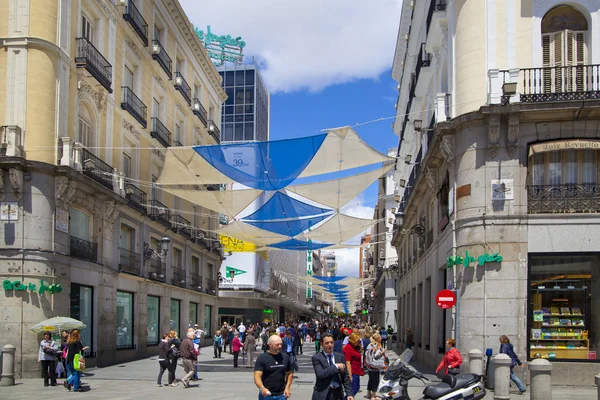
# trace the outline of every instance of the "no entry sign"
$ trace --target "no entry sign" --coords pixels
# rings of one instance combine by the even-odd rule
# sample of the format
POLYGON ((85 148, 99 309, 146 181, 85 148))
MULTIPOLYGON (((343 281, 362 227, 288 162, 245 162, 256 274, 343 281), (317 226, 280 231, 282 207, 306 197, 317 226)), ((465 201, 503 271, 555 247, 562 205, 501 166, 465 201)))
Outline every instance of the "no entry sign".
POLYGON ((449 290, 441 290, 436 296, 436 303, 439 307, 443 309, 447 309, 453 307, 456 303, 456 296, 454 292, 449 290))

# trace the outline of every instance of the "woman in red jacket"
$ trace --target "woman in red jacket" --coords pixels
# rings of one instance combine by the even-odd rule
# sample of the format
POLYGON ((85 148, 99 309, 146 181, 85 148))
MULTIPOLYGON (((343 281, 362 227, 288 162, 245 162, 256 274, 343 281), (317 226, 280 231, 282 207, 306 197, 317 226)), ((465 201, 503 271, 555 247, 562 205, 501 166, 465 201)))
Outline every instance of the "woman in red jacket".
POLYGON ((460 373, 459 368, 462 362, 462 358, 460 352, 455 348, 456 342, 453 338, 449 338, 446 342, 447 351, 444 356, 442 360, 436 369, 436 373, 445 368, 445 374, 456 374, 460 373))

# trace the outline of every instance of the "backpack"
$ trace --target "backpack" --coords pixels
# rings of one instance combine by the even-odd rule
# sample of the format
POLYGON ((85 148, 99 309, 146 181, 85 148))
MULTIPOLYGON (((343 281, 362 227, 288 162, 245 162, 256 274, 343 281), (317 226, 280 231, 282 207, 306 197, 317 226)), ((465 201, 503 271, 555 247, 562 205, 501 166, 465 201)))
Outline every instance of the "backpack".
POLYGON ((181 354, 180 348, 176 347, 178 346, 174 346, 172 347, 171 347, 167 355, 168 358, 171 359, 176 359, 180 358, 181 354))
POLYGON ((268 349, 268 345, 267 345, 269 337, 266 333, 265 333, 261 335, 262 346, 262 350, 265 351, 268 349))
POLYGON ((365 364, 368 370, 373 371, 384 371, 388 368, 385 362, 385 357, 381 357, 377 359, 375 357, 377 353, 377 347, 370 344, 366 351, 365 364))
POLYGON ((385 339, 383 340, 387 339, 388 335, 386 331, 384 330, 382 330, 380 334, 381 335, 381 339, 385 339))
POLYGON ((217 347, 221 347, 222 345, 222 337, 215 337, 215 343, 214 343, 217 347))

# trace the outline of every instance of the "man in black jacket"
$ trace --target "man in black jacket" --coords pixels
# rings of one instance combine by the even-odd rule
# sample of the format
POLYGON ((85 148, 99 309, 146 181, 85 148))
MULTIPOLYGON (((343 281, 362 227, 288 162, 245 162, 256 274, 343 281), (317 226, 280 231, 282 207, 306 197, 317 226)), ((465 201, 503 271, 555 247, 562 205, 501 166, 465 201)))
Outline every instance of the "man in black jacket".
MULTIPOLYGON (((313 391, 312 400, 344 400, 344 393, 352 393, 352 388, 349 375, 346 369, 346 361, 344 355, 333 351, 334 340, 332 334, 325 333, 320 336, 323 350, 312 357, 313 368, 317 379, 313 391)), ((354 400, 353 396, 349 395, 346 400, 354 400)))

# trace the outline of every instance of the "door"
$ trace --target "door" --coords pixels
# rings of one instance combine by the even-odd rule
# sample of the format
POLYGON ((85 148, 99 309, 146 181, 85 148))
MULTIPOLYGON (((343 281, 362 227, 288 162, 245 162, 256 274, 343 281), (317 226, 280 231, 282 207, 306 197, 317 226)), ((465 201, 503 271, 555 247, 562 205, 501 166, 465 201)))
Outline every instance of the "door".
POLYGON ((542 36, 544 75, 544 92, 549 93, 572 92, 584 91, 586 54, 585 35, 584 31, 563 30, 561 31, 549 33, 542 36))

